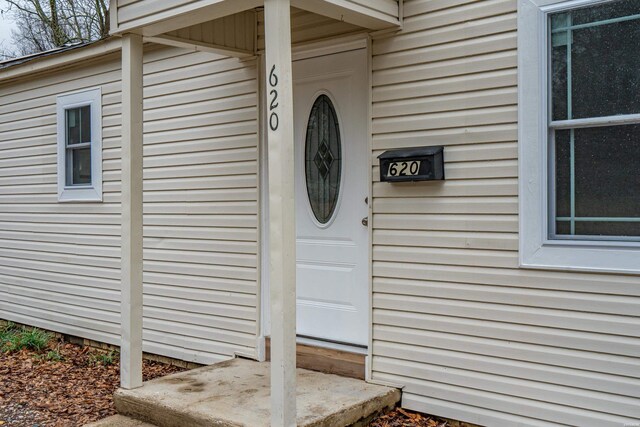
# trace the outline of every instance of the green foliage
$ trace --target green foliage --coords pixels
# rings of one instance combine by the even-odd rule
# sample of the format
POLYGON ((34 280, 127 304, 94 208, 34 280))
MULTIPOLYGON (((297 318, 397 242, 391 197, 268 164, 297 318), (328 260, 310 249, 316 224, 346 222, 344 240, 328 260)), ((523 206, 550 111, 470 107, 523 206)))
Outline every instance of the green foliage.
POLYGON ((105 353, 101 352, 90 355, 89 359, 89 363, 95 365, 100 364, 106 366, 112 365, 118 362, 119 358, 119 352, 115 350, 110 351, 105 353))
POLYGON ((45 358, 48 361, 59 362, 63 360, 64 360, 64 358, 62 354, 57 350, 51 350, 46 353, 45 358))
POLYGON ((42 352, 47 346, 51 338, 50 334, 36 328, 16 328, 15 325, 6 325, 0 333, 0 350, 4 352, 10 352, 19 351, 23 349, 29 349, 38 352, 42 352))
POLYGON ((40 352, 44 350, 51 339, 51 335, 44 331, 34 328, 30 329, 25 329, 21 332, 20 336, 21 338, 20 343, 22 347, 40 352))
POLYGON ((13 333, 16 328, 16 325, 12 322, 7 322, 7 323, 0 326, 0 348, 2 348, 4 344, 4 342, 8 339, 9 335, 13 333))
POLYGON ((16 329, 16 324, 10 321, 7 321, 5 325, 0 326, 0 333, 2 333, 10 331, 16 329))
POLYGON ((45 353, 41 354, 37 354, 32 357, 36 360, 42 361, 59 362, 63 361, 65 359, 58 349, 53 349, 55 350, 50 350, 45 353))

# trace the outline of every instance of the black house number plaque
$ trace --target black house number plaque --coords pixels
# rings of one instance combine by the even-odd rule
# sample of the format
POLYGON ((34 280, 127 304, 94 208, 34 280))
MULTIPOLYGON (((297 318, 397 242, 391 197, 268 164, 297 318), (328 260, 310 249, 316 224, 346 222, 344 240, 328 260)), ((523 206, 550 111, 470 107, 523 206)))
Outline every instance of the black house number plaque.
POLYGON ((421 181, 444 180, 444 171, 443 146, 429 146, 427 147, 417 147, 387 151, 379 156, 380 166, 380 180, 383 182, 410 182, 421 181))

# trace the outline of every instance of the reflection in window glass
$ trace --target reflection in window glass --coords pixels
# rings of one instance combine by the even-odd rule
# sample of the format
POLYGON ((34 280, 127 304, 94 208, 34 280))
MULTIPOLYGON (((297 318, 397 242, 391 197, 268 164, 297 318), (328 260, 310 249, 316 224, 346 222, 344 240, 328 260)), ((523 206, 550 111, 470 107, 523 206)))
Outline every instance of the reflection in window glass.
POLYGON ((629 125, 556 131, 555 141, 556 211, 556 234, 619 236, 640 236, 640 175, 638 171, 640 163, 640 125, 629 125))
POLYGON ((67 146, 74 145, 80 143, 80 109, 78 108, 66 110, 67 132, 67 146))
POLYGON ((640 56, 637 51, 640 44, 640 0, 621 0, 550 15, 550 50, 551 120, 566 123, 557 130, 553 122, 550 131, 550 149, 554 178, 551 190, 551 237, 574 236, 578 237, 605 236, 620 238, 640 238, 640 124, 640 120, 601 127, 594 119, 640 113, 640 56), (578 128, 574 126, 574 119, 583 119, 578 128))
POLYGON ((86 143, 91 142, 91 113, 90 106, 85 106, 80 108, 81 126, 81 142, 86 143))
POLYGON ((66 109, 66 165, 67 171, 66 186, 85 185, 89 185, 92 183, 91 172, 91 110, 90 106, 82 106, 82 107, 66 109))
POLYGON ((91 148, 85 148, 72 151, 72 170, 73 178, 72 185, 85 184, 91 184, 91 148))
POLYGON ((640 0, 623 0, 587 8, 579 9, 551 16, 551 38, 552 42, 551 57, 551 76, 553 96, 553 120, 573 119, 636 113, 640 111, 640 56, 637 52, 640 42, 640 0))

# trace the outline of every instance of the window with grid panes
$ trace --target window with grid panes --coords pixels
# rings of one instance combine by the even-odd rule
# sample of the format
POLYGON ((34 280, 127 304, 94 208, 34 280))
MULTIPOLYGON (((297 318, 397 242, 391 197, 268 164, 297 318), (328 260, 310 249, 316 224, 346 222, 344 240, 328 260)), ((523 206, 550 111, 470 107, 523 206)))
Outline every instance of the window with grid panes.
POLYGON ((549 149, 549 237, 554 239, 638 240, 640 234, 640 0, 616 0, 548 14, 548 27, 550 115, 549 149))
POLYGON ((70 108, 65 110, 65 117, 66 121, 65 126, 66 186, 74 186, 91 185, 91 141, 92 137, 91 126, 91 109, 89 104, 81 107, 70 108))
POLYGON ((518 61, 519 259, 521 267, 530 268, 608 272, 640 274, 640 82, 640 0, 518 0, 518 61))
POLYGON ((101 88, 95 88, 72 93, 57 96, 57 128, 58 150, 58 201, 63 202, 91 202, 102 201, 102 151, 101 88))

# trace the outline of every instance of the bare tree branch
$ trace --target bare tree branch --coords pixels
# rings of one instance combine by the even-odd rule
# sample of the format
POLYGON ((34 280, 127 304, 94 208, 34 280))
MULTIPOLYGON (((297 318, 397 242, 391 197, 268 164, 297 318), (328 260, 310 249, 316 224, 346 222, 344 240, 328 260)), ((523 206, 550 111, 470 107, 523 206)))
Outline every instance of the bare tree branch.
POLYGON ((16 30, 12 31, 12 39, 16 48, 15 52, 5 49, 0 49, 0 59, 9 55, 25 55, 58 47, 71 43, 84 43, 104 38, 109 35, 109 25, 108 0, 6 0, 8 7, 0 11, 13 19, 17 26, 16 30))

